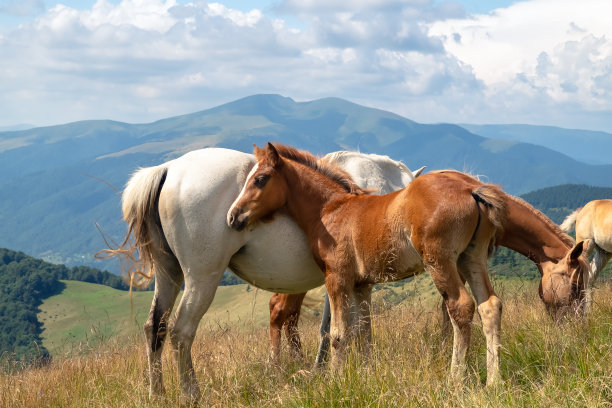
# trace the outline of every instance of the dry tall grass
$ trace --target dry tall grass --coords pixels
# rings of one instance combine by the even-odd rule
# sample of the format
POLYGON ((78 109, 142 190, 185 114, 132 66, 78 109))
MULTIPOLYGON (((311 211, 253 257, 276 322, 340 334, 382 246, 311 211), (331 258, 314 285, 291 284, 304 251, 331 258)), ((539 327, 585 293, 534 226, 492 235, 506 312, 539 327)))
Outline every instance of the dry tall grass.
MULTIPOLYGON (((317 328, 313 323, 302 326, 306 358, 296 361, 284 356, 280 369, 267 364, 267 330, 260 327, 248 330, 225 327, 202 330, 196 339, 193 352, 198 379, 203 392, 200 406, 314 407, 333 406, 432 407, 536 406, 599 407, 612 406, 612 287, 603 285, 595 294, 596 304, 589 318, 568 321, 555 326, 547 316, 532 287, 503 294, 504 306, 502 329, 502 374, 505 381, 498 387, 486 388, 485 342, 476 317, 474 322, 473 341, 468 357, 469 371, 465 384, 453 384, 449 379, 451 344, 441 342, 439 310, 413 300, 377 314, 374 320, 374 359, 366 365, 353 355, 341 372, 311 371, 317 340, 317 328)), ((112 341, 86 355, 55 360, 50 366, 11 374, 0 374, 0 407, 153 407, 177 406, 181 400, 175 364, 168 347, 164 355, 164 374, 167 396, 162 400, 150 401, 147 395, 147 364, 142 338, 138 337, 128 344, 112 341)))

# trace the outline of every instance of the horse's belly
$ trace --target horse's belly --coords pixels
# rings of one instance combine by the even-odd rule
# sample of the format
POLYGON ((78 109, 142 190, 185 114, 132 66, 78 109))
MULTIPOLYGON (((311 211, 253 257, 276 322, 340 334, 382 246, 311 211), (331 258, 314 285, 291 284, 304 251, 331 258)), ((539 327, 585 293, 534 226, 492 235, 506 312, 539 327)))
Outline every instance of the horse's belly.
POLYGON ((394 260, 388 267, 391 269, 391 275, 394 280, 400 280, 422 273, 424 270, 424 266, 421 258, 409 240, 405 244, 398 248, 397 255, 394 260))
POLYGON ((362 280, 371 283, 376 283, 396 281, 404 279, 424 272, 424 265, 420 256, 408 239, 376 254, 372 254, 370 262, 358 262, 358 267, 362 280))
POLYGON ((593 238, 598 246, 605 251, 609 253, 612 253, 612 234, 608 231, 596 231, 593 238))
POLYGON ((247 242, 230 260, 230 269, 244 280, 255 286, 265 290, 284 293, 302 293, 321 285, 324 283, 324 274, 315 262, 309 249, 305 235, 300 229, 288 216, 278 215, 272 223, 260 223, 250 232, 247 242))

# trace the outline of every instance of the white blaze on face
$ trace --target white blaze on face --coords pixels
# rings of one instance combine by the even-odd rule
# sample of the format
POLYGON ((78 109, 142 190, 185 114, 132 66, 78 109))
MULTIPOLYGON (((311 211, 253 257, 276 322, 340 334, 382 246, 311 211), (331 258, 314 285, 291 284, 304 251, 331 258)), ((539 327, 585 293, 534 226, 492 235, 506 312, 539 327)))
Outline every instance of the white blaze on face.
POLYGON ((247 177, 240 193, 236 199, 232 204, 227 214, 226 220, 228 227, 230 224, 230 216, 238 202, 241 200, 245 192, 246 188, 249 183, 250 180, 258 169, 258 164, 256 164, 250 172, 247 177))

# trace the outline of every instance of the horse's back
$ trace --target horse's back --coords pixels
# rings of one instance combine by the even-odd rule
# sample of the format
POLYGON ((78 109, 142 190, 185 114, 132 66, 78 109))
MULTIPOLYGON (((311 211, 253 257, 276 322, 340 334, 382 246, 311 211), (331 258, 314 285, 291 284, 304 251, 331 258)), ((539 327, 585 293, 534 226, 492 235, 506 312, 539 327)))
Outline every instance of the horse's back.
MULTIPOLYGON (((485 219, 493 223, 492 210, 485 205, 480 210, 476 200, 477 191, 486 185, 473 177, 457 171, 438 171, 417 177, 402 193, 401 199, 405 209, 405 213, 415 235, 411 239, 416 246, 425 244, 421 240, 427 240, 427 236, 446 236, 449 243, 453 243, 455 247, 448 246, 448 250, 462 252, 473 238, 477 228, 482 228, 485 219), (479 211, 486 211, 487 217, 481 219, 479 211)), ((495 187, 493 193, 499 192, 495 187)))
POLYGON ((208 148, 190 152, 174 160, 168 168, 166 180, 160 194, 159 205, 159 214, 163 230, 169 245, 183 268, 211 268, 217 270, 226 266, 230 256, 241 247, 240 237, 225 226, 225 213, 241 189, 240 182, 244 180, 255 162, 251 155, 227 149, 208 148))
POLYGON ((598 246, 607 252, 612 253, 612 199, 593 200, 586 204, 580 213, 576 223, 576 231, 577 237, 592 238, 598 246))
POLYGON ((412 172, 405 166, 398 162, 394 161, 388 157, 374 154, 365 154, 345 151, 328 154, 324 159, 348 172, 351 176, 356 184, 362 188, 374 190, 375 194, 386 194, 403 188, 409 184, 414 178, 412 172))

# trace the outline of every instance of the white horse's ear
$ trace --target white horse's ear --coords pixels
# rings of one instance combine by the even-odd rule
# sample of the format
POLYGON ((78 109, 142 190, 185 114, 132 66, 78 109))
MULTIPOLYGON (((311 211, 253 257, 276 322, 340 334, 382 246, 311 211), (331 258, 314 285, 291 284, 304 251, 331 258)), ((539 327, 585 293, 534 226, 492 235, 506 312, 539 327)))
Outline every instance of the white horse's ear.
POLYGON ((424 166, 422 167, 417 170, 412 172, 414 178, 418 177, 426 168, 426 166, 424 166))

